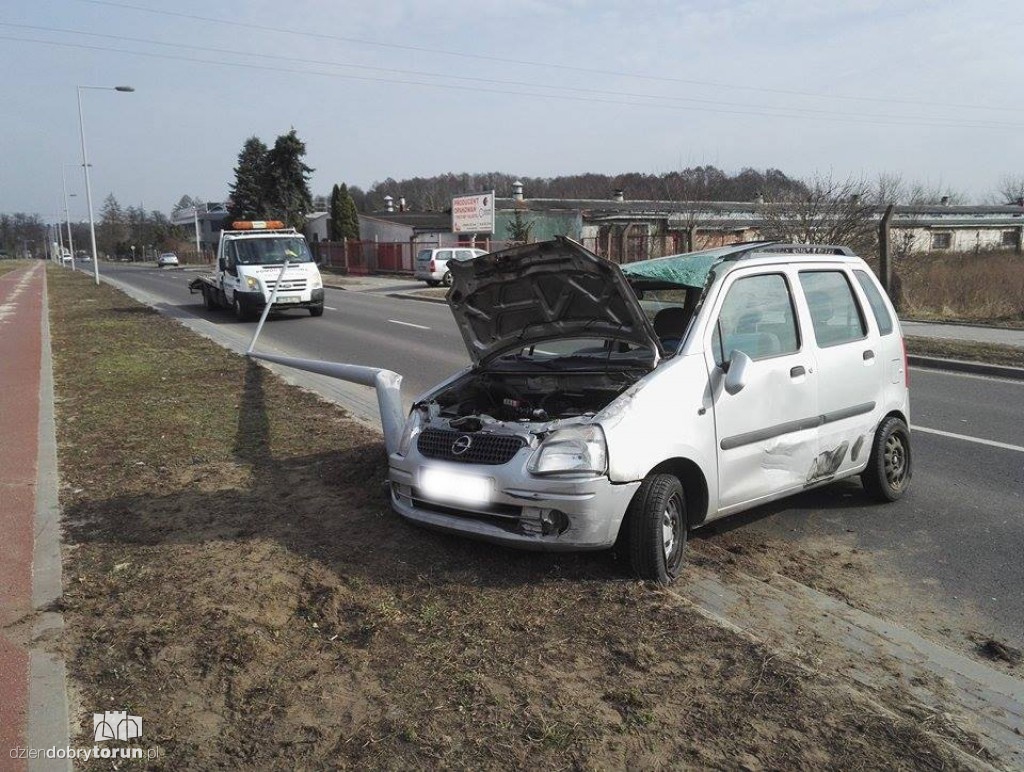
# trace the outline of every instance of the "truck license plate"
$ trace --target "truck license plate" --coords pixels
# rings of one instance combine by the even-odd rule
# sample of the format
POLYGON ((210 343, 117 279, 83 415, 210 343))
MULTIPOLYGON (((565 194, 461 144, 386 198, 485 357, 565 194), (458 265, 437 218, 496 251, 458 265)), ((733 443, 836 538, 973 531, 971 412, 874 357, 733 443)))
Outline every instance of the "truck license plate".
POLYGON ((300 298, 297 296, 289 296, 281 297, 279 296, 274 303, 278 304, 282 304, 295 303, 300 302, 300 298))

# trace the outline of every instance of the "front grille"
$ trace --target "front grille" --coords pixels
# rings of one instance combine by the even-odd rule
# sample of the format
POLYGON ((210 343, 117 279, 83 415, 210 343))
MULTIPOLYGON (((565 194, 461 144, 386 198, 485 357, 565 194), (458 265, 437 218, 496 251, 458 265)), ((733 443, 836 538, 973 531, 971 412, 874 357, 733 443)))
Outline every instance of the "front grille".
MULTIPOLYGON (((307 284, 306 278, 298 278, 294 279, 286 279, 282 280, 279 291, 283 292, 292 291, 301 291, 305 289, 307 284)), ((277 280, 266 280, 265 282, 267 289, 272 291, 277 283, 277 280)))
POLYGON ((420 434, 417 440, 417 447, 421 455, 428 458, 467 463, 491 465, 504 464, 511 460, 525 444, 525 440, 518 436, 480 433, 469 434, 452 430, 429 428, 420 434), (463 453, 455 453, 452 446, 463 437, 468 438, 469 446, 463 453))

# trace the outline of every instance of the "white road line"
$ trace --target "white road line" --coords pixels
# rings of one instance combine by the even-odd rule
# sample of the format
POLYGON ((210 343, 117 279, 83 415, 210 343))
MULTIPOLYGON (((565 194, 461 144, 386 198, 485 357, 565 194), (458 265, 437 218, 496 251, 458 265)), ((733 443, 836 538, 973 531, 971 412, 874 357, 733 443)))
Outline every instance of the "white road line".
POLYGON ((928 433, 994 447, 1020 452, 1024 452, 1024 447, 1016 445, 974 437, 950 432, 913 425, 911 431, 928 433))
POLYGON ((398 320, 389 319, 387 321, 400 325, 426 330, 432 329, 429 327, 417 324, 400 321, 398 320))
POLYGON ((327 310, 337 311, 338 309, 334 307, 325 306, 323 307, 327 310))
POLYGON ((1015 385, 1024 385, 1024 381, 1010 379, 1006 376, 971 373, 940 369, 911 366, 909 369, 915 373, 928 374, 935 374, 939 375, 978 379, 989 381, 997 381, 1001 383, 1015 385))

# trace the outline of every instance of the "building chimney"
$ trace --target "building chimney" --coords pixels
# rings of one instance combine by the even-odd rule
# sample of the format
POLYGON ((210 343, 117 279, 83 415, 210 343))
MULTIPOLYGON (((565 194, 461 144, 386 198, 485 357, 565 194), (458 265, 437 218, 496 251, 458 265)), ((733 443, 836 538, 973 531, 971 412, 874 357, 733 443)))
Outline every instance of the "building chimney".
POLYGON ((406 200, 404 196, 399 198, 399 212, 406 212, 406 200))
POLYGON ((624 191, 621 189, 616 189, 612 191, 612 200, 618 202, 624 201, 624 191))
POLYGON ((513 200, 518 201, 524 201, 523 186, 523 182, 517 180, 512 183, 512 194, 513 200))
POLYGON ((385 209, 386 212, 394 212, 394 207, 393 203, 394 201, 393 196, 387 195, 384 197, 385 209))
POLYGON ((944 206, 948 206, 950 202, 950 197, 948 196, 942 196, 940 200, 940 204, 944 206))

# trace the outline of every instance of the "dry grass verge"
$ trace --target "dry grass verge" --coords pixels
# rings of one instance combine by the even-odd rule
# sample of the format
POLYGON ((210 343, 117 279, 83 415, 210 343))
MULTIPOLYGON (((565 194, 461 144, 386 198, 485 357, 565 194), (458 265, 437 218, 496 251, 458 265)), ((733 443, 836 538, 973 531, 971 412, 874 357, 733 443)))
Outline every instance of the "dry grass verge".
POLYGON ((992 322, 1024 327, 1024 256, 1013 252, 991 251, 987 252, 926 255, 912 255, 901 261, 897 269, 902 284, 903 302, 901 313, 906 316, 947 320, 992 322))
POLYGON ((28 267, 37 261, 22 260, 0 260, 0 276, 15 270, 28 267))
POLYGON ((68 666, 81 701, 73 726, 81 743, 91 737, 91 711, 124 709, 145 719, 144 746, 164 749, 154 768, 539 768, 709 767, 735 769, 957 769, 962 765, 916 723, 880 714, 870 703, 705 620, 664 592, 629 580, 608 554, 554 556, 515 552, 413 529, 391 513, 382 493, 386 462, 378 435, 348 420, 343 411, 283 382, 118 293, 68 272, 49 273, 58 402, 58 434, 65 529, 65 643, 68 666))

